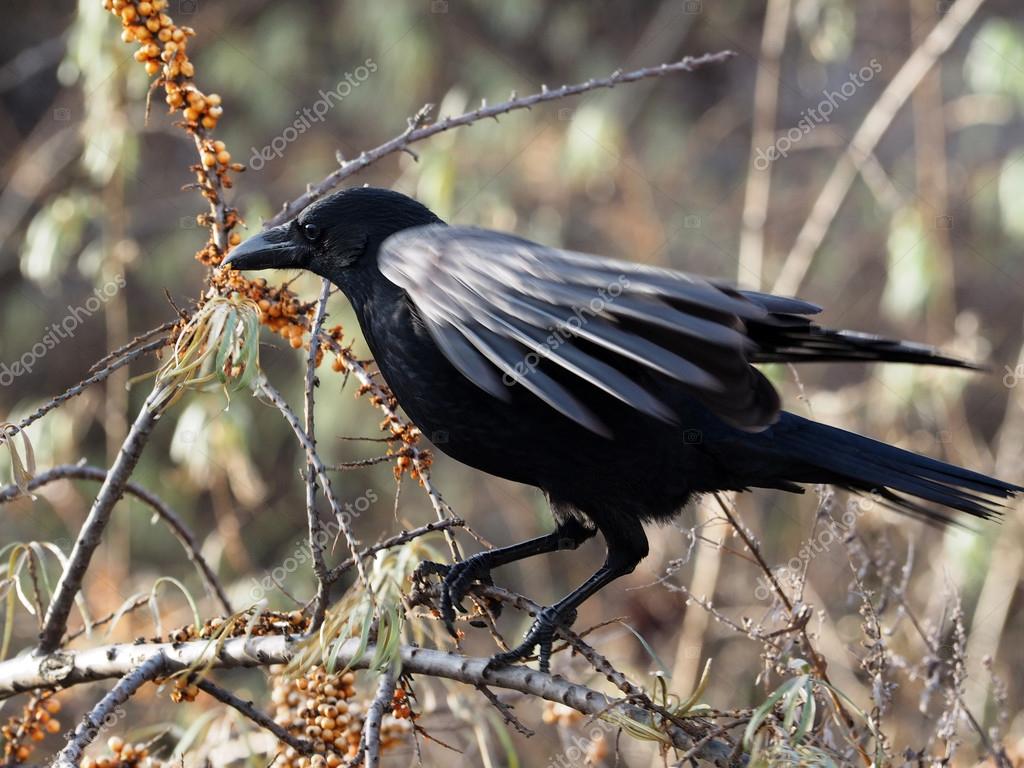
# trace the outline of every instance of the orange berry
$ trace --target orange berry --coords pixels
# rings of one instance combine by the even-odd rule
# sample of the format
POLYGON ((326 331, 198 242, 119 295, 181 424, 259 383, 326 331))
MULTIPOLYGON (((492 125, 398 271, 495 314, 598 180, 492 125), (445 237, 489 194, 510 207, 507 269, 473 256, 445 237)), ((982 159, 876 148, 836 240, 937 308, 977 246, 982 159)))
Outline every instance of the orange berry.
POLYGON ((302 347, 303 341, 301 336, 297 335, 298 336, 293 336, 290 340, 290 344, 293 349, 297 349, 302 347))

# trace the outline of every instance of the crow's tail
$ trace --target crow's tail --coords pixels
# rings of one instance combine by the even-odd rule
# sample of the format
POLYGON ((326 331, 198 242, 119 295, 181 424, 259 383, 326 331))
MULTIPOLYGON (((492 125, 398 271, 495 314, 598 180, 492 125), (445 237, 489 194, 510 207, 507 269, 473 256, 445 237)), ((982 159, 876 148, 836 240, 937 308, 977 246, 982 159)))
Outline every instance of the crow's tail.
POLYGON ((826 328, 809 322, 804 318, 775 315, 777 324, 752 326, 749 335, 760 348, 752 354, 752 362, 869 362, 873 361, 905 363, 979 369, 976 364, 945 355, 935 348, 926 345, 852 331, 826 328))
POLYGON ((787 476, 776 480, 800 483, 829 483, 858 492, 877 494, 883 503, 905 512, 943 523, 956 522, 953 518, 923 501, 986 519, 999 517, 1005 509, 1003 502, 1024 491, 1023 487, 917 454, 853 433, 808 420, 790 413, 783 413, 779 422, 761 435, 769 442, 772 453, 785 455, 790 461, 787 476))

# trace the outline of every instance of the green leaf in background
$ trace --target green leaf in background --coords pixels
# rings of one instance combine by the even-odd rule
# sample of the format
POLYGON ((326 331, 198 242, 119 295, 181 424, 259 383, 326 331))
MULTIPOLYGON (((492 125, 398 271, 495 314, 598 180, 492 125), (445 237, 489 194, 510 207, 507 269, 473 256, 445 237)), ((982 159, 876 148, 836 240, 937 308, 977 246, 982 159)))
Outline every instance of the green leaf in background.
POLYGON ((795 17, 797 25, 813 56, 820 61, 827 62, 844 59, 849 55, 856 29, 856 20, 853 4, 840 0, 799 0, 795 6, 795 17))
POLYGON ((999 175, 998 188, 999 209, 1003 228, 1008 234, 1018 240, 1024 240, 1024 147, 1017 147, 1003 164, 999 175))
POLYGON ((892 319, 905 320, 918 314, 923 308, 933 286, 934 274, 932 267, 934 260, 929 236, 921 219, 920 213, 915 208, 907 207, 897 212, 892 218, 887 244, 887 279, 881 303, 883 312, 892 319))
POLYGON ((973 38, 964 65, 965 78, 974 91, 986 93, 999 93, 1016 97, 1020 103, 1024 104, 1024 49, 1024 26, 1005 19, 989 19, 973 38))

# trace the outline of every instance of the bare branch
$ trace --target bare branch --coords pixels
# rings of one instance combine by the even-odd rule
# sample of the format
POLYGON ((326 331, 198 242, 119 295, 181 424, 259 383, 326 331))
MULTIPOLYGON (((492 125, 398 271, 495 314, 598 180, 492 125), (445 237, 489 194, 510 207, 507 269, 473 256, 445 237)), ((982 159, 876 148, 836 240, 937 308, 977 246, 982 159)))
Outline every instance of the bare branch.
POLYGON ((124 493, 126 486, 166 402, 166 392, 158 386, 147 397, 94 501, 89 514, 77 538, 67 567, 59 580, 40 635, 37 653, 44 656, 51 653, 59 647, 74 600, 79 591, 93 554, 100 543, 114 506, 124 493))
POLYGON ((155 653, 147 658, 135 668, 128 670, 114 688, 93 707, 76 729, 72 738, 57 756, 54 765, 60 768, 77 768, 81 760, 83 751, 96 737, 103 728, 106 719, 114 715, 116 708, 123 704, 146 683, 161 675, 165 669, 166 660, 161 653, 155 653))
MULTIPOLYGON (((324 620, 330 590, 329 571, 324 559, 325 539, 322 523, 316 509, 317 473, 310 454, 307 459, 305 488, 309 541, 313 562, 313 569, 318 581, 317 595, 312 620, 312 628, 318 628, 324 620)), ((305 376, 304 402, 305 432, 314 452, 316 444, 315 427, 315 403, 314 390, 317 384, 316 370, 318 354, 320 350, 320 333, 326 313, 326 306, 331 290, 331 282, 324 278, 311 331, 305 376)))
POLYGON ((950 47, 985 0, 958 0, 946 12, 903 65, 871 108, 835 166, 816 200, 774 285, 773 292, 788 295, 796 294, 812 262, 853 183, 898 112, 936 62, 950 47))
POLYGON ((318 183, 309 185, 306 192, 285 205, 265 226, 271 227, 291 219, 307 206, 340 185, 342 181, 390 154, 407 150, 409 145, 448 130, 468 125, 489 118, 494 118, 515 110, 528 109, 537 104, 563 99, 597 89, 612 88, 618 85, 673 73, 692 72, 708 65, 721 63, 736 55, 731 51, 722 51, 695 57, 686 57, 680 61, 636 70, 626 73, 618 71, 605 78, 592 78, 584 82, 552 90, 543 85, 541 92, 492 105, 483 105, 479 108, 455 117, 447 117, 437 123, 424 125, 427 115, 423 109, 411 121, 403 133, 355 158, 341 163, 339 168, 318 183))
POLYGON ((367 712, 359 750, 352 764, 358 764, 365 756, 365 768, 379 768, 380 762, 380 734, 383 717, 392 700, 396 686, 396 678, 393 670, 389 668, 382 672, 376 693, 367 712))
POLYGON ((293 748, 301 754, 311 754, 315 748, 310 742, 294 735, 263 712, 255 707, 253 701, 246 701, 236 696, 229 691, 208 680, 203 679, 196 682, 197 687, 219 701, 235 709, 261 727, 269 731, 282 742, 293 748))
MULTIPOLYGON (((403 531, 372 546, 363 549, 359 554, 359 559, 364 560, 373 556, 376 552, 399 546, 427 534, 437 531, 443 531, 447 533, 451 528, 465 526, 464 521, 458 518, 447 518, 441 521, 432 522, 408 531, 403 531)), ((356 560, 350 557, 333 568, 330 572, 328 579, 329 583, 334 583, 349 569, 355 565, 356 560)))
MULTIPOLYGON (((117 644, 76 651, 60 651, 45 659, 23 656, 0 664, 0 699, 31 689, 65 687, 123 676, 155 657, 163 657, 162 675, 200 665, 223 669, 266 666, 289 662, 297 652, 308 649, 308 639, 296 636, 269 635, 249 638, 239 637, 228 639, 220 646, 205 640, 180 643, 117 644)), ((563 704, 584 714, 615 718, 626 718, 666 733, 676 748, 687 750, 693 746, 692 739, 670 723, 667 728, 662 718, 625 698, 614 698, 585 686, 523 666, 487 668, 488 659, 464 656, 412 646, 402 646, 399 653, 404 673, 444 678, 474 686, 483 685, 511 690, 563 704)), ((343 642, 335 656, 337 664, 365 670, 376 650, 372 645, 357 656, 361 643, 358 637, 343 642)), ((715 738, 708 741, 701 750, 700 757, 720 766, 741 765, 743 756, 732 757, 733 745, 729 741, 715 738)), ((690 718, 694 732, 711 726, 699 718, 690 718)))
POLYGON ((361 581, 368 593, 372 595, 372 589, 362 561, 359 555, 359 546, 352 533, 349 522, 350 514, 343 510, 334 492, 326 467, 299 421, 297 416, 278 391, 262 376, 257 387, 283 414, 306 453, 308 461, 312 466, 348 546, 361 581))
MULTIPOLYGON (((189 559, 195 566, 203 579, 210 594, 217 599, 226 615, 234 612, 217 575, 203 556, 194 535, 174 510, 155 494, 134 482, 127 482, 124 486, 124 493, 134 496, 150 507, 165 523, 182 545, 189 559)), ((27 485, 30 492, 49 483, 63 479, 79 479, 103 482, 107 479, 108 471, 99 467, 80 465, 59 465, 35 476, 27 485)), ((11 485, 0 489, 0 504, 10 501, 21 495, 17 485, 11 485)))
POLYGON ((67 390, 49 401, 28 416, 21 420, 18 425, 19 429, 24 429, 51 411, 62 405, 67 401, 79 395, 90 385, 104 381, 114 372, 123 367, 144 354, 160 349, 168 343, 168 338, 161 338, 131 351, 67 390))

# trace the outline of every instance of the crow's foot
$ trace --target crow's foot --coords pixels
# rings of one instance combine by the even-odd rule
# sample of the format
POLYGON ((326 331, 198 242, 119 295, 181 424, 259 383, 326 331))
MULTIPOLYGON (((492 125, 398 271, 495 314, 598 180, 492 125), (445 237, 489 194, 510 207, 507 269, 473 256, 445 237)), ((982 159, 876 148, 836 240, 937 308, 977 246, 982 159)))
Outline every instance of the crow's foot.
MULTIPOLYGON (((441 617, 448 631, 453 637, 457 637, 455 625, 456 611, 466 613, 462 603, 473 582, 478 582, 488 586, 493 585, 485 552, 474 555, 466 559, 450 565, 427 561, 422 562, 413 574, 413 581, 424 582, 427 575, 438 575, 441 581, 441 617)), ((495 617, 500 611, 500 604, 492 604, 488 606, 495 617)))
POLYGON ((576 619, 576 610, 560 610, 553 605, 542 609, 536 617, 534 622, 521 643, 511 650, 497 654, 490 659, 486 668, 502 666, 524 660, 530 656, 535 648, 538 649, 539 668, 543 672, 549 672, 553 640, 558 628, 568 628, 576 619))

